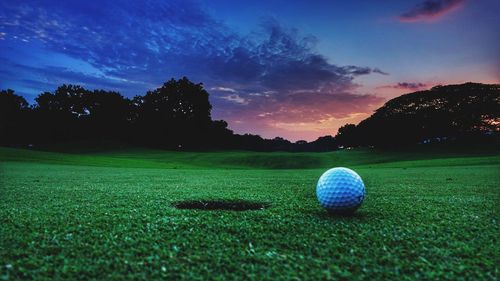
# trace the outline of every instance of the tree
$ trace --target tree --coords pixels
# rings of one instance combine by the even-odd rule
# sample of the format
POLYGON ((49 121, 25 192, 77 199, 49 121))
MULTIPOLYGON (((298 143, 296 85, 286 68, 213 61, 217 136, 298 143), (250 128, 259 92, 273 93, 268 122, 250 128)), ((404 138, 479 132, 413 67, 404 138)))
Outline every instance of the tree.
POLYGON ((328 135, 327 136, 317 137, 319 138, 314 141, 312 141, 309 145, 312 147, 307 150, 312 151, 330 151, 337 150, 339 145, 337 139, 332 136, 328 135))
POLYGON ((352 124, 346 124, 338 129, 338 133, 335 137, 339 145, 344 146, 356 146, 360 144, 359 137, 357 133, 357 129, 356 125, 352 124))
POLYGON ((35 99, 37 103, 35 107, 41 111, 50 112, 57 112, 69 116, 71 115, 78 118, 83 115, 88 115, 89 113, 84 104, 85 99, 84 97, 90 92, 79 85, 62 85, 56 89, 54 93, 46 92, 40 95, 35 99))
POLYGON ((133 117, 132 104, 130 100, 125 98, 118 92, 99 90, 95 90, 92 92, 86 92, 83 97, 83 107, 86 114, 79 117, 87 119, 83 123, 87 128, 88 134, 92 136, 95 139, 111 139, 118 140, 126 138, 130 133, 130 123, 133 117))
POLYGON ((78 85, 62 85, 53 92, 55 93, 45 92, 35 98, 36 103, 34 107, 36 118, 34 121, 35 125, 36 135, 40 141, 44 142, 63 141, 73 140, 88 136, 87 132, 82 132, 82 124, 81 120, 87 116, 89 112, 84 103, 85 97, 89 91, 78 85))
POLYGON ((489 85, 473 83, 466 83, 461 85, 438 86, 426 91, 420 91, 400 96, 389 101, 372 115, 355 126, 347 125, 339 130, 337 137, 342 144, 353 146, 360 145, 391 146, 410 145, 429 140, 439 140, 472 138, 481 138, 486 134, 500 132, 500 85, 489 85))
POLYGON ((22 97, 15 94, 13 90, 9 89, 0 91, 0 144, 6 145, 8 144, 21 142, 27 134, 29 129, 27 126, 29 125, 28 120, 29 103, 22 97))
POLYGON ((210 129, 211 123, 211 111, 212 107, 208 100, 209 95, 204 89, 202 84, 194 84, 185 77, 179 80, 172 79, 153 91, 149 91, 146 95, 135 97, 133 101, 137 111, 135 123, 136 127, 142 137, 151 138, 155 144, 164 144, 170 146, 190 146, 203 141, 203 136, 210 129))

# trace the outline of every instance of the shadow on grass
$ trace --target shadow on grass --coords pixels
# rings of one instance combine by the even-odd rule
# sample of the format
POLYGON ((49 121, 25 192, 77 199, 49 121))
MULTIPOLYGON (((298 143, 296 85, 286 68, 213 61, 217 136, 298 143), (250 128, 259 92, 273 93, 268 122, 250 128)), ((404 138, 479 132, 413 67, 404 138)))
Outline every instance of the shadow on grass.
POLYGON ((172 205, 178 209, 185 209, 208 210, 208 211, 215 210, 238 211, 259 210, 263 210, 270 207, 270 203, 257 202, 253 201, 237 200, 193 200, 189 201, 176 202, 172 205))
POLYGON ((323 220, 338 221, 343 221, 364 222, 368 222, 372 220, 377 219, 377 220, 381 218, 381 214, 378 214, 374 212, 369 211, 359 210, 355 212, 335 212, 337 213, 328 212, 325 210, 315 210, 310 213, 318 218, 323 220))

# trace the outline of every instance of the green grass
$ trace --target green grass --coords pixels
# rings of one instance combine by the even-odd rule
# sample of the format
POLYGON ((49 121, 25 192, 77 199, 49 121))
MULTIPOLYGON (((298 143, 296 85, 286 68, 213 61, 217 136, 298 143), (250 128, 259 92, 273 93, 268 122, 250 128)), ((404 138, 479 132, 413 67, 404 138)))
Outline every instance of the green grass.
POLYGON ((136 150, 78 154, 69 154, 0 148, 0 279, 66 280, 73 279, 130 280, 178 279, 193 280, 223 279, 288 280, 294 279, 377 280, 499 280, 500 247, 498 222, 500 194, 500 156, 493 154, 398 152, 386 152, 366 150, 325 153, 274 153, 228 152, 195 153, 136 150), (315 198, 315 183, 323 171, 331 166, 347 166, 356 170, 364 179, 367 189, 367 197, 361 209, 352 217, 332 217, 319 207, 315 198), (172 207, 174 202, 199 199, 243 199, 268 203, 272 206, 266 210, 241 212, 219 211, 179 210, 172 207))
POLYGON ((31 162, 41 163, 86 166, 132 168, 197 169, 202 168, 235 169, 321 169, 332 166, 369 166, 375 164, 391 165, 395 162, 397 167, 401 161, 405 161, 405 165, 424 165, 437 166, 442 160, 444 165, 464 165, 463 159, 466 158, 468 163, 475 160, 475 164, 494 164, 500 162, 500 152, 482 151, 470 153, 447 151, 413 151, 409 152, 393 151, 381 151, 364 149, 347 151, 348 150, 324 153, 257 152, 240 151, 218 152, 182 152, 140 149, 134 149, 99 152, 64 153, 58 152, 50 152, 8 148, 0 147, 0 161, 31 162))

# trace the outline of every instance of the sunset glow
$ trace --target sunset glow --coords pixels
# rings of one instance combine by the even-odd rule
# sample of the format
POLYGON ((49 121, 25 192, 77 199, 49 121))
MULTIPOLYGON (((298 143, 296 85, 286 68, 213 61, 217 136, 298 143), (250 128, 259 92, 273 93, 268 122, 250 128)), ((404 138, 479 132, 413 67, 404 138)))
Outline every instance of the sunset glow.
POLYGON ((31 102, 41 92, 52 91, 61 84, 77 84, 92 89, 116 90, 129 98, 159 87, 165 80, 186 76, 194 82, 201 83, 210 94, 213 119, 225 119, 236 133, 259 134, 267 138, 279 136, 292 140, 313 140, 321 136, 335 134, 341 125, 360 122, 389 99, 405 93, 428 89, 437 85, 469 82, 500 83, 500 37, 498 33, 500 2, 495 0, 474 1, 460 0, 364 1, 254 1, 247 3, 224 0, 204 1, 100 1, 92 6, 86 1, 7 1, 0 2, 0 89, 11 88, 31 102))

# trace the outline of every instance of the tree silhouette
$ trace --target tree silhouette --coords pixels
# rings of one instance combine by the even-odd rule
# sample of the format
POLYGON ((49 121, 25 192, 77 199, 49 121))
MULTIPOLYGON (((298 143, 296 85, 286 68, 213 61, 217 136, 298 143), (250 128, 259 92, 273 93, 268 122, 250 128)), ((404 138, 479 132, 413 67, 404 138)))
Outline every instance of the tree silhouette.
POLYGON ((119 140, 128 137, 130 128, 129 124, 133 117, 132 105, 131 101, 125 98, 120 93, 101 90, 95 90, 92 92, 87 91, 84 95, 83 100, 83 107, 85 114, 80 116, 81 119, 85 119, 83 123, 87 128, 88 135, 94 136, 95 139, 100 139, 119 140))
POLYGON ((481 137, 485 135, 500 131, 500 85, 488 85, 473 83, 468 83, 460 85, 438 86, 426 91, 421 91, 404 95, 388 101, 384 106, 380 108, 370 117, 360 122, 358 126, 348 125, 342 127, 336 137, 342 144, 352 146, 362 145, 393 146, 413 144, 435 140, 459 139, 467 137, 481 137))
POLYGON ((265 139, 258 135, 247 134, 239 135, 232 132, 224 120, 212 120, 209 96, 202 84, 193 83, 185 77, 179 80, 171 79, 158 88, 129 100, 117 92, 101 90, 89 90, 77 85, 62 85, 53 92, 45 92, 36 97, 34 106, 30 107, 24 98, 15 94, 12 90, 0 91, 0 145, 23 145, 31 143, 83 142, 93 143, 108 140, 171 149, 243 149, 263 151, 283 150, 288 151, 329 151, 341 146, 387 146, 392 147, 439 140, 466 140, 471 143, 482 144, 486 141, 497 140, 500 133, 500 85, 489 85, 469 83, 461 85, 440 86, 427 90, 404 95, 389 101, 372 115, 357 125, 347 124, 341 127, 335 137, 325 136, 311 142, 299 141, 292 143, 284 138, 265 139))
POLYGON ((338 133, 335 137, 338 143, 348 146, 356 146, 360 145, 360 137, 357 130, 356 125, 352 124, 346 124, 338 129, 338 133))
POLYGON ((81 132, 81 118, 89 114, 84 105, 84 96, 88 91, 80 86, 74 85, 62 85, 55 90, 54 93, 46 92, 41 94, 35 98, 36 103, 34 107, 35 113, 37 117, 34 121, 35 125, 34 127, 41 141, 45 142, 73 140, 85 136, 85 132, 81 132))
POLYGON ((29 108, 28 102, 22 97, 14 94, 13 90, 9 89, 0 91, 0 144, 5 145, 18 142, 23 142, 26 140, 27 132, 29 108))
POLYGON ((136 96, 133 100, 132 104, 136 106, 135 127, 140 133, 141 137, 145 137, 157 144, 163 144, 169 146, 190 146, 200 141, 211 125, 211 104, 209 103, 208 94, 203 88, 202 84, 194 84, 185 77, 179 80, 172 79, 153 91, 149 91, 145 96, 136 96))

